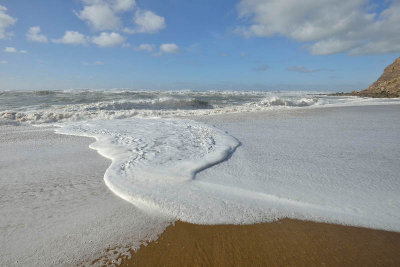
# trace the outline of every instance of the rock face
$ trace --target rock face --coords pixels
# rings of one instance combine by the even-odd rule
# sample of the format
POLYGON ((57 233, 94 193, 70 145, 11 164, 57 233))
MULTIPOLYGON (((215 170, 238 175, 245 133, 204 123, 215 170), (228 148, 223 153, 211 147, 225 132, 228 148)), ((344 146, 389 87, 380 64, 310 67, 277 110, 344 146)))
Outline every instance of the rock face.
POLYGON ((400 97, 400 57, 394 61, 394 63, 385 68, 383 73, 377 81, 372 84, 366 89, 355 93, 355 95, 373 97, 400 97))

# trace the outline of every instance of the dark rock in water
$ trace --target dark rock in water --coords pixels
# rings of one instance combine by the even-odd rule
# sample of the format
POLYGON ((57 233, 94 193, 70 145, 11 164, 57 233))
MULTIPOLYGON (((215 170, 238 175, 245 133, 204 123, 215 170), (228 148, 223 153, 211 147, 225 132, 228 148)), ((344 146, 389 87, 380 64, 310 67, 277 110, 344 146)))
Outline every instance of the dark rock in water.
POLYGON ((377 81, 372 84, 366 89, 359 92, 354 91, 350 93, 337 93, 332 95, 350 95, 355 96, 368 97, 387 98, 400 97, 400 56, 392 64, 385 68, 384 72, 377 81))

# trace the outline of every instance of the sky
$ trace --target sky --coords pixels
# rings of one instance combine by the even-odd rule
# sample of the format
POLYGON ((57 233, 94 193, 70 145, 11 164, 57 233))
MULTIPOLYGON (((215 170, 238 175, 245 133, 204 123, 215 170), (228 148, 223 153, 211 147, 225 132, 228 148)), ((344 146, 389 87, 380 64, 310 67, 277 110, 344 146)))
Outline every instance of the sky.
POLYGON ((336 0, 190 0, 55 0, 0 0, 0 90, 100 89, 121 88, 167 90, 191 89, 196 90, 294 90, 344 91, 364 89, 379 77, 384 68, 400 56, 400 1, 336 0))

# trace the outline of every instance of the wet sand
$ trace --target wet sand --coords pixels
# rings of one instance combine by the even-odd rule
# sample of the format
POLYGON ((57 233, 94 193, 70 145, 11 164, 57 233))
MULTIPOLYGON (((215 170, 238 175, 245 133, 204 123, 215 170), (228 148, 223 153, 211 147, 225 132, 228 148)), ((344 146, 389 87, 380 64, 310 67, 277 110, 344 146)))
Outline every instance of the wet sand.
MULTIPOLYGON (((104 250, 118 246, 135 247, 139 240, 155 239, 158 235, 154 229, 163 230, 160 220, 143 212, 111 193, 104 184, 102 177, 110 162, 87 147, 93 140, 86 138, 53 134, 53 130, 20 126, 4 126, 0 131, 0 176, 3 180, 0 205, 0 242, 6 245, 0 249, 0 265, 74 265, 78 262, 85 264, 100 255, 113 259, 114 252, 103 254, 104 250), (141 223, 140 228, 146 231, 138 231, 134 223, 141 223), (152 239, 142 232, 151 232, 152 239)), ((369 229, 286 219, 278 222, 241 226, 226 225, 204 226, 179 222, 167 228, 158 239, 134 253, 132 259, 123 261, 123 266, 282 266, 400 266, 400 233, 374 230, 369 229)), ((246 157, 246 151, 254 152, 259 145, 256 138, 246 138, 246 133, 254 134, 258 124, 265 114, 254 114, 254 120, 245 121, 237 128, 227 128, 231 124, 236 124, 239 114, 226 116, 227 120, 220 122, 220 116, 206 119, 222 129, 227 129, 241 140, 247 140, 230 160, 199 173, 198 178, 217 177, 229 171, 241 178, 237 162, 246 157)), ((386 120, 393 120, 388 111, 392 110, 397 116, 399 105, 389 107, 346 108, 355 112, 382 114, 386 120)), ((255 173, 268 173, 257 164, 245 167, 255 173)), ((397 175, 397 165, 389 164, 391 170, 397 175)), ((397 133, 398 123, 393 123, 393 132, 397 133)), ((388 204, 383 200, 382 205, 388 204)))
MULTIPOLYGON (((124 260, 122 266, 400 266, 400 232, 393 232, 331 224, 287 219, 278 222, 239 226, 229 225, 220 225, 206 226, 177 222, 175 226, 168 227, 158 240, 140 248, 129 260, 124 260)), ((275 113, 229 114, 223 116, 205 117, 203 121, 226 130, 244 143, 229 160, 205 170, 197 175, 196 179, 203 180, 209 177, 232 179, 239 177, 272 175, 276 169, 276 164, 263 164, 274 160, 259 160, 255 156, 248 166, 241 165, 253 155, 263 156, 267 150, 271 155, 271 148, 277 144, 277 155, 285 154, 290 155, 290 147, 281 148, 289 140, 307 147, 314 147, 308 151, 313 155, 315 148, 316 139, 311 137, 306 145, 306 137, 309 137, 312 129, 325 129, 335 134, 341 141, 353 140, 352 145, 362 136, 366 138, 362 131, 354 133, 353 138, 349 139, 349 123, 360 122, 360 117, 366 125, 373 125, 374 131, 383 129, 388 133, 395 134, 399 131, 389 128, 398 124, 393 121, 399 111, 399 106, 388 106, 351 107, 338 109, 326 109, 290 112, 276 116, 277 121, 285 120, 289 126, 296 122, 305 133, 287 139, 278 129, 285 129, 272 124, 266 128, 265 124, 275 119, 275 113), (273 134, 269 134, 259 129, 273 129, 273 134), (343 131, 336 130, 337 125, 342 125, 343 131), (269 150, 262 145, 268 144, 269 150), (392 112, 395 116, 389 116, 392 112)), ((398 165, 389 161, 398 157, 384 160, 389 168, 376 168, 371 164, 372 171, 383 171, 375 176, 394 181, 386 191, 387 196, 398 180, 396 169, 398 165), (391 174, 385 170, 394 170, 391 174)), ((331 165, 332 171, 337 168, 353 170, 355 161, 344 161, 342 162, 322 162, 331 165)), ((378 138, 369 131, 373 136, 367 142, 370 146, 374 145, 378 148, 384 146, 386 140, 399 140, 395 138, 378 138)), ((316 160, 312 168, 305 168, 301 162, 303 173, 317 173, 319 168, 327 167, 316 160)), ((303 178, 290 193, 307 192, 303 178)), ((333 139, 319 139, 322 147, 333 139)), ((292 177, 298 177, 300 168, 294 168, 292 177)), ((377 216, 381 210, 375 209, 368 215, 377 216)), ((376 197, 378 193, 371 190, 367 197, 376 197)), ((282 165, 282 170, 286 171, 294 166, 282 165)), ((397 152, 396 141, 392 143, 393 151, 397 152)), ((357 172, 349 171, 349 175, 361 175, 357 172)), ((381 201, 382 206, 389 205, 389 201, 381 201)), ((324 150, 330 152, 336 143, 324 150)), ((361 173, 368 168, 357 168, 361 173)), ((364 178, 370 177, 370 173, 365 173, 364 178)), ((203 118, 195 118, 201 122, 203 118)), ((341 184, 347 184, 344 179, 341 184)), ((274 189, 279 193, 279 187, 274 189)), ((363 188, 365 193, 368 187, 363 188)), ((308 150, 300 150, 304 153, 308 150)))
POLYGON ((231 225, 219 225, 207 226, 178 222, 173 226, 168 227, 158 240, 149 244, 133 254, 132 258, 123 260, 122 266, 272 266, 400 266, 400 233, 345 226, 287 219, 278 222, 239 226, 231 225))
MULTIPOLYGON (((140 247, 140 239, 155 240, 169 224, 158 219, 157 215, 149 215, 115 195, 105 186, 102 176, 111 162, 87 147, 94 141, 90 138, 55 134, 53 128, 22 125, 0 125, 0 266, 75 266, 79 263, 85 264, 100 257, 115 258, 116 254, 108 254, 104 252, 110 247, 126 246, 131 247, 140 247), (145 237, 144 232, 153 234, 145 237)), ((127 249, 118 250, 121 254, 127 249)))

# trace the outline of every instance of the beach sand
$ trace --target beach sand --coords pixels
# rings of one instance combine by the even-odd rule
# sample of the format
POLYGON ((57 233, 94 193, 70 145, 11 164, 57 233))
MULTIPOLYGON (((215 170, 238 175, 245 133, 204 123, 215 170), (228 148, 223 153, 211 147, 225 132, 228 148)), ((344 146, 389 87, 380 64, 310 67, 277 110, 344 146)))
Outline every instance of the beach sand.
POLYGON ((158 240, 142 247, 138 252, 134 253, 132 258, 123 261, 122 266, 396 266, 400 266, 400 233, 314 222, 286 219, 276 222, 251 225, 219 225, 207 226, 178 222, 173 226, 168 227, 158 240))
MULTIPOLYGON (((138 240, 155 240, 170 222, 144 212, 113 194, 104 184, 103 175, 111 162, 88 147, 94 140, 90 138, 55 134, 53 128, 43 127, 0 125, 0 266, 74 266, 79 263, 91 261, 102 256, 111 257, 105 252, 108 248, 117 246, 132 247, 139 246, 138 240), (146 229, 154 235, 145 235, 136 229, 146 229)), ((121 248, 118 253, 122 253, 127 249, 121 248)))
MULTIPOLYGON (((129 260, 123 260, 123 266, 279 266, 400 266, 400 233, 364 228, 289 219, 284 219, 278 222, 249 225, 198 225, 181 222, 167 228, 157 241, 144 246, 129 260)), ((201 180, 210 177, 227 177, 227 180, 248 175, 269 175, 277 169, 276 163, 263 164, 256 159, 266 154, 273 155, 272 151, 276 151, 277 155, 289 155, 292 151, 282 144, 292 143, 312 148, 309 153, 313 153, 313 145, 318 144, 318 148, 330 147, 325 151, 332 151, 333 145, 341 142, 329 143, 336 138, 353 145, 362 140, 375 149, 386 146, 386 142, 397 139, 392 134, 399 136, 399 132, 391 127, 398 122, 399 106, 380 106, 333 108, 294 111, 244 114, 231 114, 207 117, 198 117, 193 119, 214 125, 229 132, 243 141, 242 145, 229 160, 199 173, 195 178, 201 180), (299 134, 288 139, 285 135, 286 125, 294 125, 299 124, 299 134), (255 158, 249 166, 241 166, 240 162, 251 157, 255 158), (327 136, 326 140, 314 138, 319 135, 327 136)), ((365 171, 366 178, 371 170, 382 179, 394 178, 392 184, 396 184, 395 173, 397 168, 395 163, 398 159, 386 159, 389 168, 377 170, 371 160, 366 157, 364 169, 359 171, 357 175, 365 171)), ((349 174, 354 166, 352 161, 345 159, 341 162, 332 162, 332 166, 319 164, 315 166, 344 170, 349 169, 349 174)), ((309 172, 315 172, 308 163, 307 168, 303 169, 290 166, 296 175, 309 172)), ((391 142, 392 151, 398 151, 398 142, 391 142)), ((306 159, 308 150, 303 150, 306 159)), ((369 147, 362 144, 358 147, 369 147)), ((267 157, 266 162, 272 162, 267 157)), ((369 197, 374 197, 372 192, 369 197)))
MULTIPOLYGON (((135 247, 139 240, 155 240, 163 232, 156 241, 151 242, 134 253, 131 260, 124 260, 122 265, 157 266, 235 265, 246 266, 268 265, 327 266, 357 265, 368 266, 400 266, 400 233, 353 227, 288 219, 271 223, 247 225, 217 225, 207 226, 178 222, 163 231, 169 220, 139 210, 133 205, 114 195, 105 185, 102 176, 111 162, 87 147, 94 139, 54 134, 52 128, 37 128, 26 126, 2 126, 0 130, 0 178, 3 185, 0 189, 0 242, 5 245, 0 251, 0 265, 73 265, 101 257, 104 261, 104 251, 108 251, 107 255, 113 254, 113 248, 135 247), (138 229, 144 229, 152 235, 144 237, 138 229)), ((361 148, 365 148, 365 163, 360 171, 368 177, 370 170, 377 177, 390 178, 384 194, 397 194, 399 166, 398 162, 399 144, 399 118, 400 105, 389 106, 352 107, 337 109, 298 110, 284 113, 279 112, 236 114, 193 118, 226 130, 241 141, 242 145, 229 160, 198 173, 196 177, 199 181, 216 178, 229 181, 236 178, 239 185, 242 177, 258 175, 262 178, 268 175, 272 179, 279 176, 280 172, 289 172, 298 175, 313 173, 321 167, 317 157, 311 157, 316 144, 330 153, 340 139, 352 144, 362 141, 361 148), (299 145, 305 149, 297 155, 300 159, 317 158, 316 164, 305 166, 306 161, 293 161, 288 170, 272 158, 293 155, 290 145, 299 145), (386 164, 378 169, 371 163, 370 150, 394 154, 378 164, 386 164), (288 134, 293 125, 299 130, 295 136, 288 134), (360 139, 363 129, 370 129, 375 128, 360 139), (327 139, 315 139, 312 134, 330 137, 327 139), (361 123, 361 127, 348 131, 349 127, 361 123)), ((344 158, 340 162, 324 162, 326 168, 340 168, 353 174, 354 163, 344 158)), ((307 192, 307 184, 294 183, 292 193, 307 192)), ((370 188, 365 188, 367 198, 380 197, 370 188)), ((282 193, 278 184, 271 192, 282 193)))

